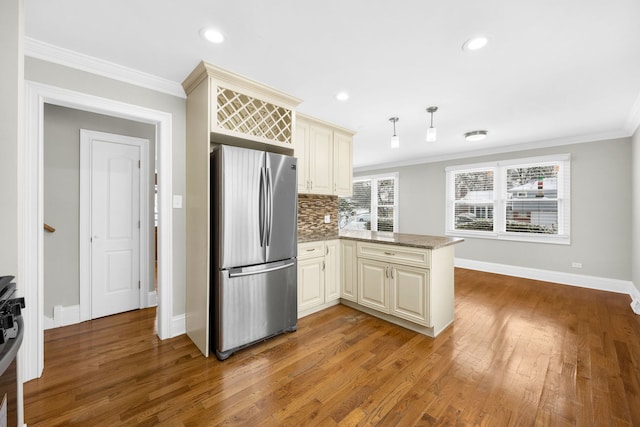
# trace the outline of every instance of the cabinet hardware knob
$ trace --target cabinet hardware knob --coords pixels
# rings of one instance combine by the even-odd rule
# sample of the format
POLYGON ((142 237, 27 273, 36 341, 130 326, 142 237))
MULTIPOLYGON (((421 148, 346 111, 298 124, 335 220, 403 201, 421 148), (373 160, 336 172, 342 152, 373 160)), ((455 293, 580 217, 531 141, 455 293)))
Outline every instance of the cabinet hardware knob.
POLYGON ((322 270, 325 271, 326 266, 325 261, 323 261, 323 265, 322 270))
POLYGON ((384 251, 385 255, 395 256, 395 253, 391 252, 385 252, 384 251))
POLYGON ((315 248, 311 248, 313 249, 306 249, 307 252, 311 252, 315 251, 315 248))

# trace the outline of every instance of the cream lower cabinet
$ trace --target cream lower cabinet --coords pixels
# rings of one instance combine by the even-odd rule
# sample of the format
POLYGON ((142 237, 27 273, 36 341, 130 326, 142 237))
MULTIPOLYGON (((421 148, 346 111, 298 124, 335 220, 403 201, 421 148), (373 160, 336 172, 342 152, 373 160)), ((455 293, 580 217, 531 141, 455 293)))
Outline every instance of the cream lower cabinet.
POLYGON ((340 240, 333 240, 325 241, 325 303, 340 299, 340 240))
POLYGON ((301 317, 339 302, 340 293, 339 244, 338 240, 302 243, 298 245, 298 316, 301 317))
POLYGON ((389 288, 390 294, 390 313, 394 315, 425 326, 431 326, 428 299, 430 294, 429 285, 429 270, 412 267, 396 265, 389 265, 390 284, 389 288))
POLYGON ((358 303, 364 306, 372 308, 385 313, 389 313, 389 303, 388 264, 380 261, 365 259, 358 259, 358 303))
POLYGON ((340 240, 340 298, 347 300, 357 302, 357 246, 355 241, 349 240, 340 240))
POLYGON ((424 269, 388 263, 381 261, 359 258, 358 263, 358 303, 381 312, 394 315, 425 326, 430 326, 430 322, 428 309, 429 279, 428 269, 424 269))
POLYGON ((358 243, 357 247, 358 283, 358 304, 393 316, 402 318, 427 327, 431 326, 430 311, 430 270, 431 250, 380 244, 358 243))
POLYGON ((324 277, 324 272, 325 264, 324 257, 308 259, 298 261, 298 311, 300 312, 324 303, 325 284, 324 277))

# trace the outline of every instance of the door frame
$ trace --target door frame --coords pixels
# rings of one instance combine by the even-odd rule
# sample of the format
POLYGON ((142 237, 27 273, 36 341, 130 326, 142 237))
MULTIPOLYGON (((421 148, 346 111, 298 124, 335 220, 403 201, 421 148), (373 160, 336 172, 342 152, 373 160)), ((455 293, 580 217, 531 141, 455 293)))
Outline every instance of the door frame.
MULTIPOLYGON (((18 272, 27 307, 24 311, 25 324, 30 326, 25 329, 23 344, 20 351, 22 380, 27 381, 41 376, 44 368, 43 245, 43 155, 44 140, 43 129, 45 103, 97 113, 155 125, 156 131, 158 186, 158 281, 157 335, 161 339, 172 338, 173 275, 172 148, 172 115, 169 113, 31 81, 25 80, 25 98, 24 143, 18 154, 19 175, 18 210, 20 239, 18 272)), ((176 335, 184 331, 177 331, 176 335)))
POLYGON ((125 144, 140 147, 139 213, 140 217, 139 250, 139 276, 140 280, 138 308, 146 308, 150 306, 148 301, 149 287, 149 193, 150 181, 148 168, 149 164, 149 143, 148 139, 84 129, 80 129, 80 245, 80 296, 79 313, 81 322, 92 319, 92 301, 93 285, 91 273, 92 269, 92 247, 90 238, 92 233, 91 222, 92 215, 91 204, 92 191, 91 182, 91 166, 93 147, 92 143, 94 139, 118 137, 128 140, 125 144))

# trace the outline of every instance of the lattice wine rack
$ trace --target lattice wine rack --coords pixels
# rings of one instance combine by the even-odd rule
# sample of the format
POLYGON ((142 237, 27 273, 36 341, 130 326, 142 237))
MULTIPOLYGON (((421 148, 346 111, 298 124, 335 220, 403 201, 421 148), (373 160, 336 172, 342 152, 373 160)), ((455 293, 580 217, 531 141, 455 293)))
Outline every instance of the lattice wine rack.
POLYGON ((292 144, 292 111, 287 109, 235 91, 218 86, 217 91, 217 124, 219 128, 276 141, 287 144, 292 144))

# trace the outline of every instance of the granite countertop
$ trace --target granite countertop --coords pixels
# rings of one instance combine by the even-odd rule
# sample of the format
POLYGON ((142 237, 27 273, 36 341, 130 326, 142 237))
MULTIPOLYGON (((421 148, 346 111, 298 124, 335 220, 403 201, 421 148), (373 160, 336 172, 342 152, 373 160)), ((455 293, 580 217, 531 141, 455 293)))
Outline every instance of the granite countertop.
POLYGON ((305 243, 319 241, 328 240, 339 239, 340 237, 338 233, 334 233, 332 234, 321 234, 299 235, 298 238, 298 243, 305 243))
POLYGON ((329 240, 338 238, 378 243, 382 243, 427 249, 436 249, 463 242, 465 239, 452 237, 423 235, 399 233, 368 231, 369 230, 341 230, 338 234, 324 235, 307 235, 299 237, 298 242, 303 243, 324 240, 329 240))

